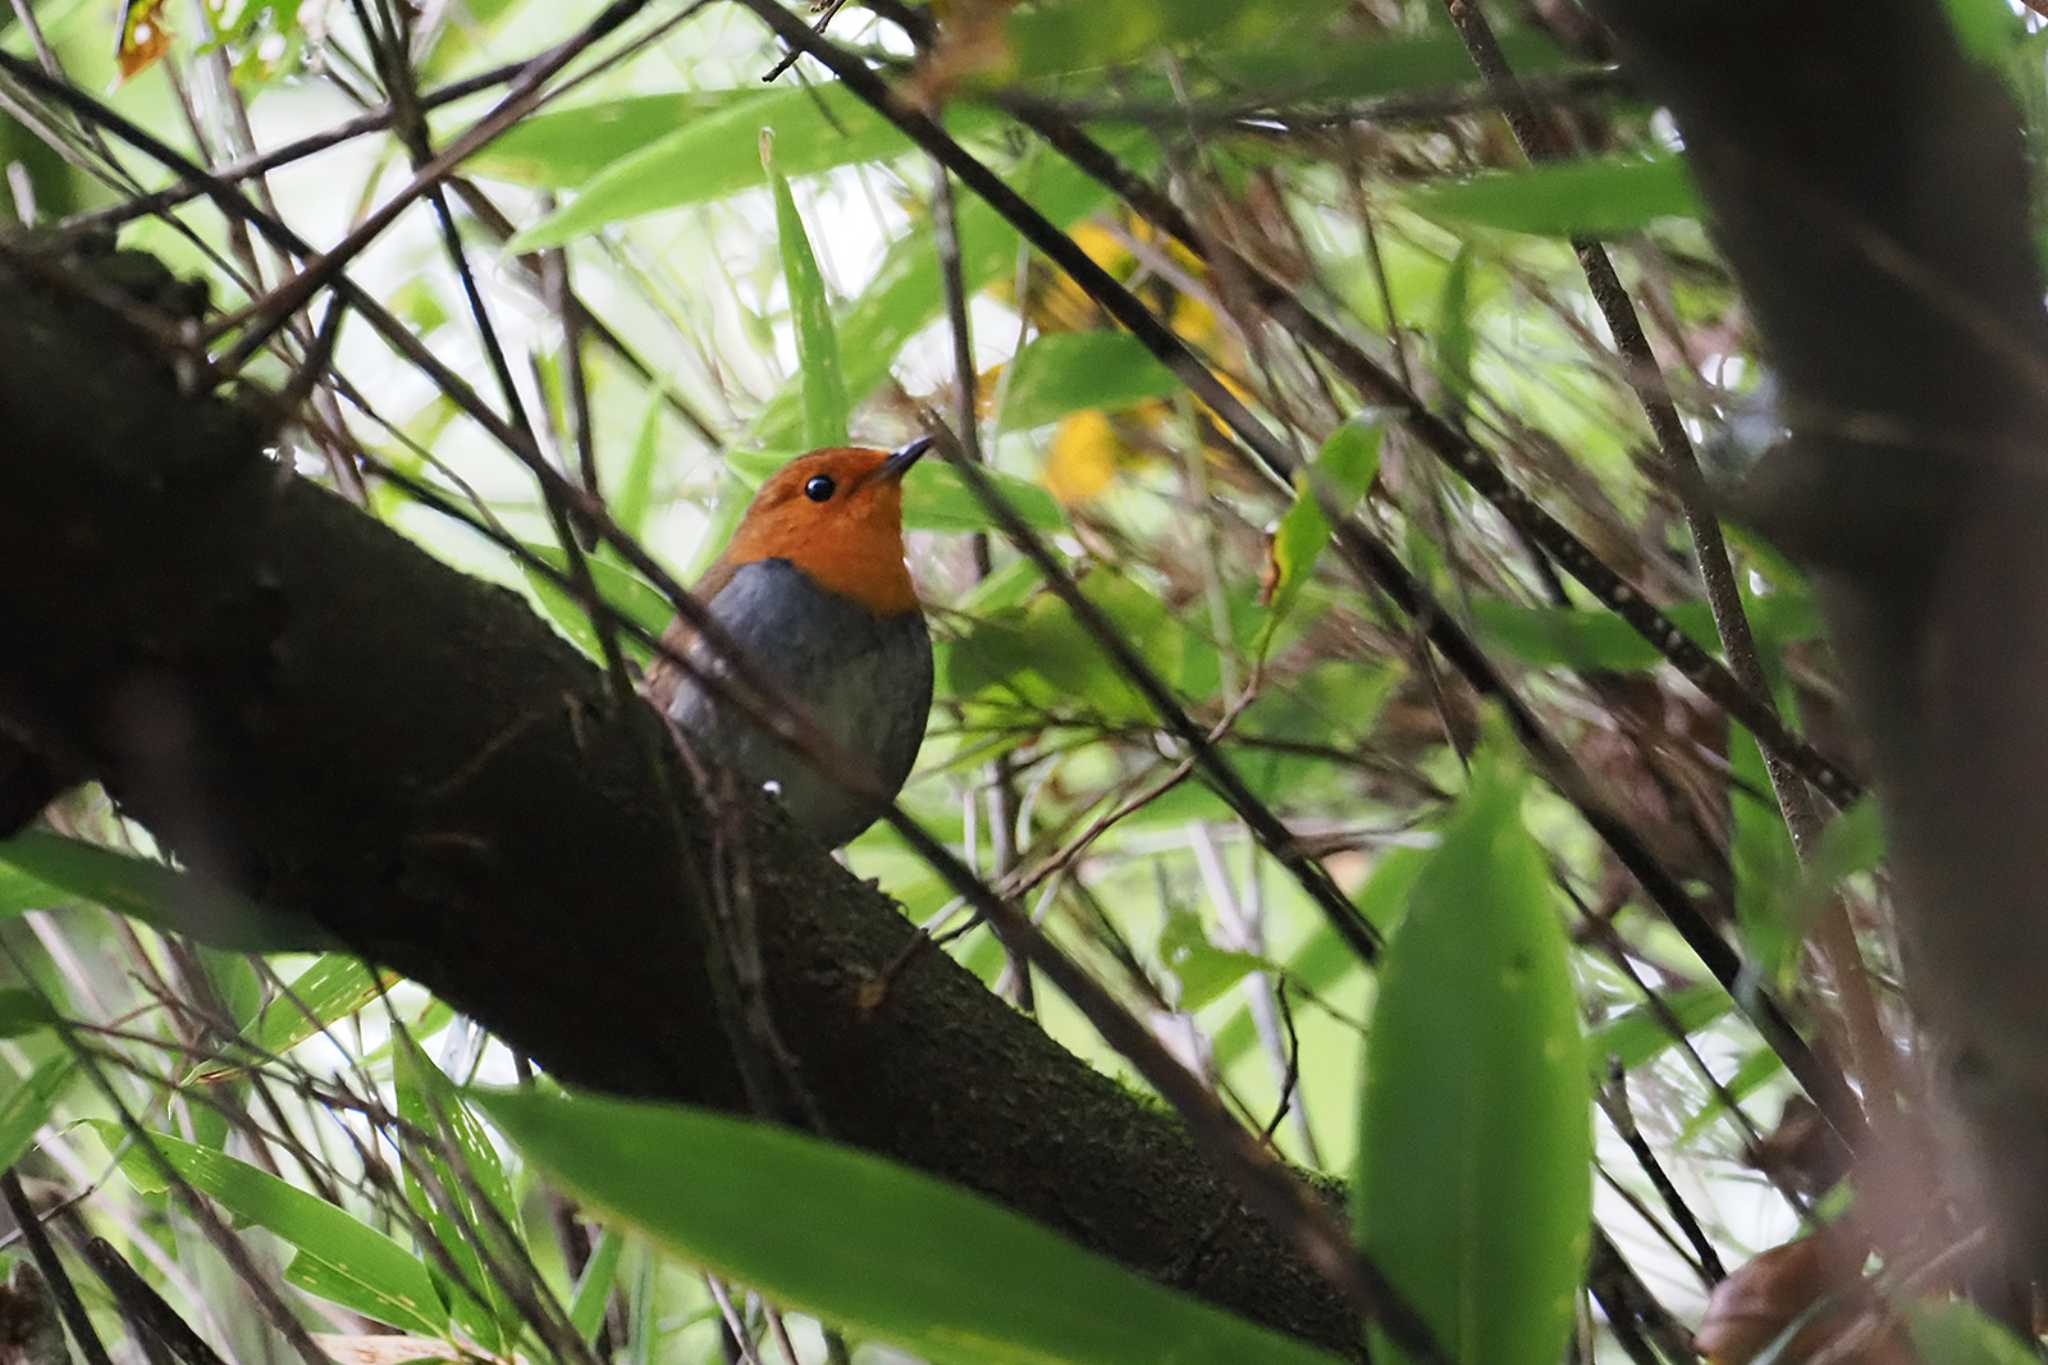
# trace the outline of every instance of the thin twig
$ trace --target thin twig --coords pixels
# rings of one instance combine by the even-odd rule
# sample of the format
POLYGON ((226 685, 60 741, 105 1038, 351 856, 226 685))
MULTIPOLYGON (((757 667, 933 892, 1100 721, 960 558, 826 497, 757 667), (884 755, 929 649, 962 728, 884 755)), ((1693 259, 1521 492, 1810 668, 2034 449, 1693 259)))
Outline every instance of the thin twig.
POLYGON ((90 1365, 112 1365, 109 1358, 38 1214, 28 1200, 15 1167, 0 1173, 0 1194, 20 1231, 74 1341, 90 1365))

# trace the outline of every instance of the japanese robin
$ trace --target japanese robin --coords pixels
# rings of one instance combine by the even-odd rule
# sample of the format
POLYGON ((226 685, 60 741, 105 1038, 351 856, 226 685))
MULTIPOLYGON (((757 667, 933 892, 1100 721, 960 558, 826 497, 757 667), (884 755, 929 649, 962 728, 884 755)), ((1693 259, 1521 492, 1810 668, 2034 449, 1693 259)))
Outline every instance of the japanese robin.
MULTIPOLYGON (((821 727, 893 798, 908 776, 925 732, 932 694, 933 666, 928 631, 906 565, 901 523, 902 477, 932 444, 923 436, 893 451, 832 447, 797 457, 762 483, 728 544, 691 590, 761 672, 806 704, 821 727)), ((830 847, 845 844, 880 817, 885 804, 872 793, 857 793, 729 705, 722 704, 673 664, 658 658, 648 674, 648 693, 690 739, 746 783, 772 787, 793 819, 830 847)), ((664 642, 699 669, 732 680, 731 671, 680 617, 665 632, 664 642)))

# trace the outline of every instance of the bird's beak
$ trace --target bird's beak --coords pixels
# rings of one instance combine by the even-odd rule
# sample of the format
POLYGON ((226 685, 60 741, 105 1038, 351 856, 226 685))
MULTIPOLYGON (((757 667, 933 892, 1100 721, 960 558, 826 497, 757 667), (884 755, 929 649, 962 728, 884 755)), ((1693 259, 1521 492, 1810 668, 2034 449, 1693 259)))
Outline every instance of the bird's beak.
POLYGON ((917 437, 889 454, 877 471, 880 476, 887 479, 900 479, 933 445, 934 437, 927 435, 917 437))

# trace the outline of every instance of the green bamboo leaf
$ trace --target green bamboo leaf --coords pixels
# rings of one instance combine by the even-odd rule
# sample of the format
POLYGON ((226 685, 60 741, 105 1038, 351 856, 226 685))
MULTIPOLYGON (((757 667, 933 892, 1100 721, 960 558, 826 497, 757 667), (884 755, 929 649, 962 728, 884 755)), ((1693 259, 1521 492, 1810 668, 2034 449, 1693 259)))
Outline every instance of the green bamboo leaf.
MULTIPOLYGON (((1361 1246, 1420 1310, 1449 1359, 1499 1365, 1549 1365, 1563 1356, 1590 1239, 1590 1086, 1568 961, 1568 944, 1553 905, 1545 857, 1521 824, 1522 777, 1508 771, 1498 744, 1483 752, 1440 845, 1413 888, 1409 908, 1382 961, 1367 1051, 1353 1211, 1361 1246)), ((1375 1332, 1370 1351, 1376 1362, 1408 1358, 1375 1332)))
MULTIPOLYGON (((910 234, 891 248, 866 291, 838 318, 837 331, 847 393, 857 403, 886 378, 902 346, 940 314, 944 300, 936 254, 928 231, 910 234)), ((1065 229, 1108 202, 1110 191, 1066 162, 1039 154, 1005 175, 1010 185, 1055 225, 1065 229)), ((993 280, 1015 273, 1019 235, 980 198, 962 197, 956 223, 964 288, 973 294, 993 280)), ((768 403, 754 425, 753 442, 768 447, 791 447, 801 439, 801 414, 799 382, 793 379, 768 403)), ((1135 172, 1145 173, 1157 159, 1157 143, 1148 133, 1104 137, 1105 146, 1135 172)))
POLYGON ((48 1119, 56 1104, 76 1075, 74 1059, 66 1053, 47 1058, 35 1067, 27 1077, 0 1095, 0 1171, 11 1167, 26 1154, 34 1140, 35 1133, 48 1119))
POLYGON ((1485 175, 1459 182, 1422 187, 1407 195, 1409 204, 1424 215, 1444 220, 1537 235, 1616 235, 1636 230, 1661 217, 1702 218, 1703 207, 1684 161, 1675 155, 1652 158, 1586 160, 1485 175))
POLYGON ((156 862, 42 830, 26 830, 0 842, 0 874, 10 869, 43 888, 39 894, 17 879, 0 886, 0 914, 36 905, 84 900, 141 921, 163 932, 185 934, 213 947, 240 952, 301 951, 335 946, 331 934, 300 914, 259 906, 223 888, 156 862))
MULTIPOLYGON (((431 1336, 443 1334, 449 1318, 426 1267, 391 1238, 359 1221, 344 1210, 244 1162, 208 1148, 153 1132, 149 1139, 165 1162, 195 1189, 211 1197, 239 1221, 263 1227, 297 1250, 285 1273, 286 1282, 396 1328, 431 1336)), ((93 1125, 110 1149, 122 1152, 121 1170, 142 1193, 164 1193, 170 1186, 153 1157, 129 1141, 130 1132, 117 1122, 94 1119, 93 1125)))
POLYGON ((1275 532, 1271 548, 1274 588, 1257 648, 1261 651, 1294 603, 1331 536, 1331 524, 1323 509, 1325 498, 1344 517, 1367 491, 1378 471, 1383 428, 1378 423, 1353 420, 1340 425, 1327 439, 1308 470, 1297 476, 1297 493, 1275 532))
POLYGON ((559 109, 549 108, 524 117, 465 162, 465 170, 482 176, 540 188, 576 189, 611 164, 745 104, 759 104, 775 92, 742 88, 713 91, 636 95, 559 109))
MULTIPOLYGON (((405 1197, 431 1228, 457 1274, 451 1277, 436 1266, 429 1268, 457 1323, 484 1349, 495 1353, 518 1322, 518 1308, 478 1254, 479 1243, 502 1249, 501 1229, 518 1227, 511 1188, 493 1142, 445 1076, 408 1035, 400 1034, 394 1051, 394 1076, 398 1115, 407 1125, 445 1140, 459 1156, 460 1166, 448 1161, 440 1147, 405 1138, 414 1159, 404 1170, 405 1197), (415 1165, 430 1172, 437 1189, 429 1190, 416 1174, 415 1165)), ((501 1249, 496 1262, 507 1263, 501 1249)))
POLYGON ((884 1160, 785 1129, 688 1108, 522 1090, 478 1093, 477 1101, 501 1131, 588 1207, 639 1229, 678 1256, 750 1285, 779 1303, 933 1359, 1083 1365, 1135 1362, 1322 1362, 1335 1357, 1170 1291, 954 1185, 884 1160))
POLYGON ((774 202, 780 254, 794 323, 804 417, 803 436, 807 449, 846 445, 850 408, 826 288, 787 181, 774 165, 772 133, 762 132, 759 143, 762 166, 769 180, 774 202))
MULTIPOLYGON (((762 92, 726 92, 732 101, 711 113, 672 126, 673 131, 622 156, 589 179, 575 199, 518 234, 506 247, 513 253, 560 245, 612 223, 664 209, 722 198, 760 185, 756 136, 764 128, 775 136, 782 173, 795 178, 858 162, 894 156, 910 150, 909 140, 854 94, 837 84, 805 86, 791 84, 762 92)), ((989 107, 955 100, 948 105, 943 124, 956 138, 977 136, 1006 122, 1005 117, 989 107)), ((645 120, 637 110, 629 116, 637 124, 645 120)))
POLYGON ((1173 394, 1184 385, 1133 336, 1121 332, 1093 331, 1046 334, 1027 344, 1014 358, 998 423, 1003 431, 1023 431, 1047 424, 1084 408, 1114 411, 1173 394))
MULTIPOLYGON (((397 972, 375 973, 352 954, 337 953, 324 955, 300 972, 288 985, 286 991, 268 1004, 245 1038, 257 1060, 277 1057, 375 1001, 381 993, 402 979, 397 972)), ((242 1075, 246 1068, 235 1063, 204 1066, 191 1077, 200 1084, 214 1084, 242 1075)))

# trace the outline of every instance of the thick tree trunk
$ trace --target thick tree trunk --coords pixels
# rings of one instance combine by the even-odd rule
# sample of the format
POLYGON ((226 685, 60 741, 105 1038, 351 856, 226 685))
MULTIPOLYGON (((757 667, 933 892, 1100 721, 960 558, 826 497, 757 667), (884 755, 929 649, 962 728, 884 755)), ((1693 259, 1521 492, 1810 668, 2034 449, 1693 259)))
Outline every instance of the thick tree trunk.
POLYGON ((0 733, 50 772, 94 777, 191 867, 278 911, 307 914, 352 948, 422 982, 570 1084, 740 1109, 744 1093, 709 969, 712 859, 740 871, 718 883, 747 902, 758 929, 771 1014, 828 1134, 975 1188, 1118 1260, 1281 1329, 1352 1354, 1360 1334, 1337 1295, 1231 1197, 1172 1118, 1077 1061, 938 952, 926 953, 870 1008, 861 993, 913 934, 896 908, 771 814, 749 806, 716 822, 699 802, 651 708, 615 705, 604 679, 510 593, 470 579, 263 456, 258 425, 220 401, 182 396, 142 339, 105 309, 0 265, 0 733))
POLYGON ((1739 498, 1741 510, 1811 568, 1843 670, 1873 745, 1898 888, 1897 909, 1914 1005, 1954 1054, 1951 1077, 1992 1219, 2034 1274, 2048 1269, 2048 916, 2048 709, 2040 705, 2048 675, 2048 328, 2017 113, 1997 71, 1963 54, 1943 6, 1930 0, 1752 6, 1709 0, 1593 0, 1646 89, 1675 111, 1723 248, 1740 275, 1786 393, 1792 441, 1767 457, 1739 498))

